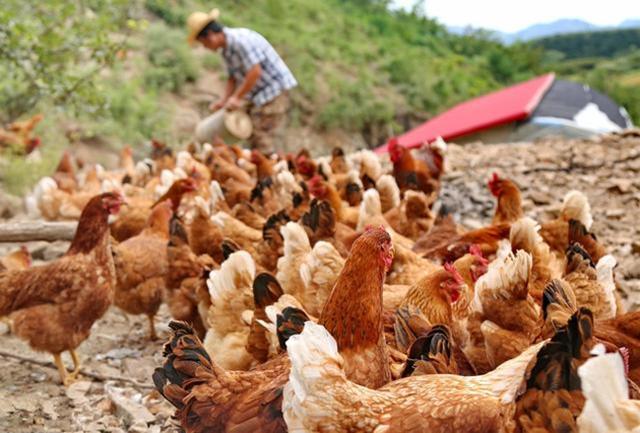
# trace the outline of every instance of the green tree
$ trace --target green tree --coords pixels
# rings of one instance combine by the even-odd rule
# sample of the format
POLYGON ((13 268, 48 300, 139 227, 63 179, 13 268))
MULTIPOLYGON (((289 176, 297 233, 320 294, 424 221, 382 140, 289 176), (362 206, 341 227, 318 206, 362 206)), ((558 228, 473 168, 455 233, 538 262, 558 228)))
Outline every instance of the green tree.
POLYGON ((134 20, 136 3, 124 0, 49 0, 44 2, 17 0, 4 0, 0 12, 0 74, 2 78, 0 90, 0 121, 9 122, 35 109, 40 102, 47 102, 57 106, 81 108, 84 112, 94 110, 101 105, 102 99, 97 87, 102 69, 113 64, 119 52, 126 46, 127 36, 138 24, 134 20))

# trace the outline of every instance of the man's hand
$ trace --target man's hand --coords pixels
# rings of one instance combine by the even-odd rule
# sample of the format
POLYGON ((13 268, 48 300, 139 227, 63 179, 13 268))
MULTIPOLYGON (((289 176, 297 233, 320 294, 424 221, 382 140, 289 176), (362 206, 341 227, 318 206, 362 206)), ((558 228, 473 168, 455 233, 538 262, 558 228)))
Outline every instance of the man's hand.
POLYGON ((227 100, 221 99, 219 101, 213 102, 209 105, 209 110, 214 112, 219 110, 225 106, 227 102, 227 100))
POLYGON ((227 110, 232 111, 239 109, 243 104, 243 100, 235 96, 231 96, 226 102, 225 107, 227 110))

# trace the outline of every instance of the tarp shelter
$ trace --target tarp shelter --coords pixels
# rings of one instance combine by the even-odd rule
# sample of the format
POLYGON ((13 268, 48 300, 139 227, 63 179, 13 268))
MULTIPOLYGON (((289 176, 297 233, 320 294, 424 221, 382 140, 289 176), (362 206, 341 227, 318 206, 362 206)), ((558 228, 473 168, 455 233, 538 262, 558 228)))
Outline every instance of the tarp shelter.
MULTIPOLYGON (((551 73, 481 96, 459 104, 396 138, 401 146, 412 148, 440 137, 460 143, 475 141, 481 141, 489 143, 527 141, 546 135, 560 135, 570 137, 587 137, 599 133, 618 131, 632 126, 631 120, 625 110, 607 96, 585 85, 565 80, 556 79, 555 74, 551 73)), ((386 152, 386 144, 375 150, 379 152, 386 152)))

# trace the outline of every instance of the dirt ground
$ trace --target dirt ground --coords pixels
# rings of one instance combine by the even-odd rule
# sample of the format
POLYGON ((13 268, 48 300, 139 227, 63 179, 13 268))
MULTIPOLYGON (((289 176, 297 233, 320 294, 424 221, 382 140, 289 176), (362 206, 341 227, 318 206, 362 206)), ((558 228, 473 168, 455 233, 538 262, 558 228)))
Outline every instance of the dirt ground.
MULTIPOLYGON (((158 341, 152 342, 147 339, 147 317, 126 316, 114 307, 94 325, 90 338, 81 345, 77 352, 81 359, 84 371, 99 378, 83 375, 66 390, 59 382, 59 375, 50 355, 32 351, 26 343, 11 335, 3 335, 0 340, 0 432, 8 432, 155 432, 175 432, 180 431, 171 424, 172 407, 152 389, 151 375, 154 368, 162 364, 162 346, 169 334, 167 324, 170 318, 167 311, 163 306, 157 319, 158 341), (26 360, 48 363, 44 366, 26 360)), ((73 367, 70 358, 67 354, 62 357, 70 371, 73 367)))
MULTIPOLYGON (((449 146, 448 171, 443 188, 442 202, 452 210, 460 222, 469 228, 490 222, 494 201, 486 190, 486 178, 495 170, 514 179, 522 189, 525 212, 543 222, 558 213, 563 195, 570 189, 579 189, 587 194, 591 202, 595 221, 593 230, 619 261, 616 276, 627 308, 640 309, 640 224, 637 219, 640 203, 640 136, 607 137, 594 141, 547 140, 526 144, 449 146)), ((162 363, 162 346, 168 335, 168 313, 164 306, 156 320, 160 341, 147 341, 147 323, 144 317, 126 316, 114 307, 94 326, 90 337, 78 349, 86 374, 67 390, 59 384, 59 377, 50 355, 32 352, 27 344, 7 333, 5 324, 0 325, 0 432, 178 432, 172 421, 173 408, 153 391, 151 377, 153 370, 162 363)), ((28 247, 40 259, 50 259, 64 252, 67 245, 63 243, 47 244, 37 243, 28 247)), ((0 244, 0 254, 13 246, 0 244)), ((70 358, 64 358, 70 368, 70 358)))

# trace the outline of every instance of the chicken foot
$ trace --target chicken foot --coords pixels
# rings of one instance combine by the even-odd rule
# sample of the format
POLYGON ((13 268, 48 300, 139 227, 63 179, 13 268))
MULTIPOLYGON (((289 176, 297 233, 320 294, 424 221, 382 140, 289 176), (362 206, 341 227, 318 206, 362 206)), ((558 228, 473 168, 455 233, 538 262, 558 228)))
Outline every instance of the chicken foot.
POLYGON ((54 359, 54 363, 58 369, 60 376, 62 382, 64 386, 69 386, 74 381, 74 377, 71 377, 68 373, 62 361, 61 354, 57 353, 58 354, 53 354, 54 359))
POLYGON ((69 372, 69 377, 73 380, 77 379, 77 377, 80 371, 81 367, 81 363, 77 354, 74 349, 70 349, 69 352, 73 361, 74 366, 74 370, 70 373, 69 372))

